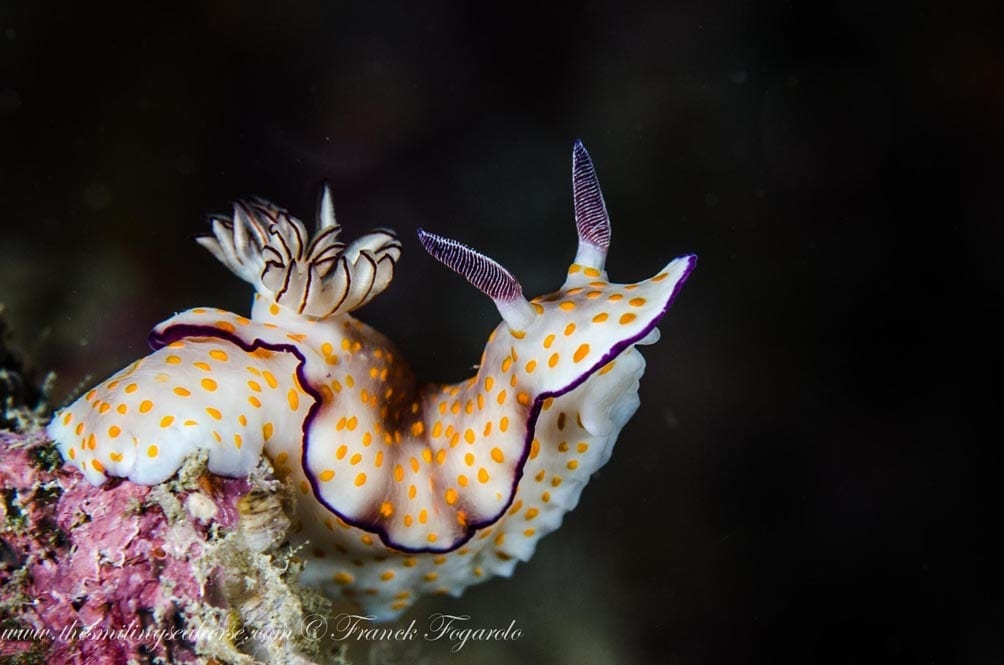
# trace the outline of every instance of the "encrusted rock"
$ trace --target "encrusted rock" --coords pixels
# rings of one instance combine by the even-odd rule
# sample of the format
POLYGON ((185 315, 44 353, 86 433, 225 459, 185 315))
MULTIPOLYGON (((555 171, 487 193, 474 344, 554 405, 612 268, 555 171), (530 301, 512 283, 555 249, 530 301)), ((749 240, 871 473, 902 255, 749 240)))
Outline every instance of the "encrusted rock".
POLYGON ((268 463, 247 479, 228 479, 207 475, 204 458, 191 460, 174 479, 152 488, 122 481, 94 488, 77 470, 62 466, 42 431, 0 433, 0 662, 28 662, 94 665, 120 663, 343 663, 338 652, 320 653, 328 644, 304 640, 300 623, 306 614, 326 611, 326 601, 294 582, 300 566, 285 537, 291 523, 286 486, 272 478, 268 463))

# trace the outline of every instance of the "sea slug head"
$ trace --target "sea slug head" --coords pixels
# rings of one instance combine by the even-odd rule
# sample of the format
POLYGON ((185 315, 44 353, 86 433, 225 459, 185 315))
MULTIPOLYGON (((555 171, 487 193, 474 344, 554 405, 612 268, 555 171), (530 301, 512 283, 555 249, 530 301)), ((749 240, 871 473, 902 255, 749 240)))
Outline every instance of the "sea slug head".
POLYGON ((352 311, 364 305, 388 286, 393 277, 395 263, 400 256, 401 244, 389 229, 377 229, 346 245, 338 239, 342 230, 335 218, 330 190, 325 183, 322 189, 314 237, 310 238, 302 221, 267 201, 256 199, 235 203, 231 217, 212 217, 212 235, 197 238, 197 242, 207 249, 235 274, 254 286, 259 297, 286 310, 311 319, 321 319, 352 311))
POLYGON ((562 395, 602 369, 628 346, 656 342, 659 333, 655 327, 696 265, 696 255, 686 255, 673 260, 654 276, 641 282, 622 284, 609 282, 604 265, 610 241, 610 222, 591 159, 580 141, 574 143, 572 163, 574 209, 578 240, 578 250, 560 290, 527 301, 519 281, 496 261, 454 240, 419 230, 420 241, 432 256, 462 276, 493 300, 504 322, 491 337, 483 360, 492 372, 492 359, 510 357, 520 375, 520 382, 535 395, 562 395))

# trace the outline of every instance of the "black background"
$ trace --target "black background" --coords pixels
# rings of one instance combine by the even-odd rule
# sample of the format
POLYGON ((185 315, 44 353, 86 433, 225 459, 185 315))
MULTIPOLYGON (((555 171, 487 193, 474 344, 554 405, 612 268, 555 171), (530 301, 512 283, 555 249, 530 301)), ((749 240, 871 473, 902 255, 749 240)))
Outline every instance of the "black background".
POLYGON ((610 275, 619 282, 649 277, 673 256, 695 250, 701 261, 647 355, 641 408, 579 506, 513 577, 471 589, 461 600, 426 601, 410 613, 468 612, 481 624, 521 624, 521 640, 435 654, 436 662, 635 663, 841 662, 988 663, 1003 658, 998 567, 1001 494, 997 469, 1000 337, 1004 113, 1004 45, 996 3, 764 3, 719 1, 652 4, 301 3, 173 3, 160 6, 4 3, 0 8, 0 296, 17 342, 40 370, 57 370, 59 400, 144 353, 147 329, 175 311, 205 304, 246 312, 250 291, 190 240, 206 230, 204 215, 252 193, 267 197, 311 220, 319 181, 331 181, 338 216, 350 238, 376 226, 394 227, 406 243, 394 286, 362 311, 362 317, 396 340, 426 378, 456 381, 468 372, 497 316, 490 302, 426 256, 413 233, 421 226, 473 244, 512 269, 530 295, 555 289, 575 251, 568 164, 572 139, 583 138, 595 161, 613 221, 610 275))

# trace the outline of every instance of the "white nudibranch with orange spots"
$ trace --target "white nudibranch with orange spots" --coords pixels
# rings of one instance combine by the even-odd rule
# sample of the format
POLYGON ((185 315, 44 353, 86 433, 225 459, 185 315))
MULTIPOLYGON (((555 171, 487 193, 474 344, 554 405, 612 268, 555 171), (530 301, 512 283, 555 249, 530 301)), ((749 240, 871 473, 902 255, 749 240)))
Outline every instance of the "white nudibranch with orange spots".
POLYGON ((559 291, 527 301, 517 280, 498 263, 455 241, 418 231, 425 250, 493 298, 504 321, 489 336, 476 376, 454 385, 419 383, 391 341, 349 314, 389 286, 401 246, 391 231, 377 230, 345 246, 325 187, 312 240, 300 220, 261 200, 235 204, 233 217, 213 220, 213 234, 198 241, 256 290, 250 319, 211 307, 188 310, 158 325, 149 336, 154 352, 119 372, 55 415, 48 429, 66 459, 96 485, 113 475, 148 485, 169 479, 193 451, 207 450, 209 471, 228 476, 247 475, 265 454, 279 474, 298 487, 300 530, 295 536, 309 560, 301 579, 382 619, 392 619, 424 593, 453 594, 495 575, 509 576, 518 560, 529 560, 540 537, 558 528, 593 473, 609 459, 618 432, 638 407, 637 389, 645 364, 636 346, 658 340, 657 324, 697 262, 693 254, 673 260, 651 279, 623 285, 609 281, 603 267, 611 233, 607 213, 589 156, 578 141, 573 149, 573 193, 579 250, 559 291))

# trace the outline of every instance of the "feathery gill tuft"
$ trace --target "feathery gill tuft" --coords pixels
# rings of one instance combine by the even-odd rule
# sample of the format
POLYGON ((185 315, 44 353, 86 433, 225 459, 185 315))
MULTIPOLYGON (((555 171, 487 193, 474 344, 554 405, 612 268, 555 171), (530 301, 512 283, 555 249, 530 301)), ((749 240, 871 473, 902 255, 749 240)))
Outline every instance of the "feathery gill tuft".
POLYGON ((394 267, 400 256, 401 245, 393 231, 381 228, 364 235, 347 245, 339 240, 341 227, 335 219, 330 190, 324 184, 318 210, 316 231, 311 239, 303 222, 271 203, 259 198, 235 203, 232 218, 219 216, 212 219, 212 235, 197 238, 198 242, 238 276, 254 286, 258 292, 281 306, 308 317, 323 318, 355 310, 368 302, 388 286, 393 277, 394 267))

